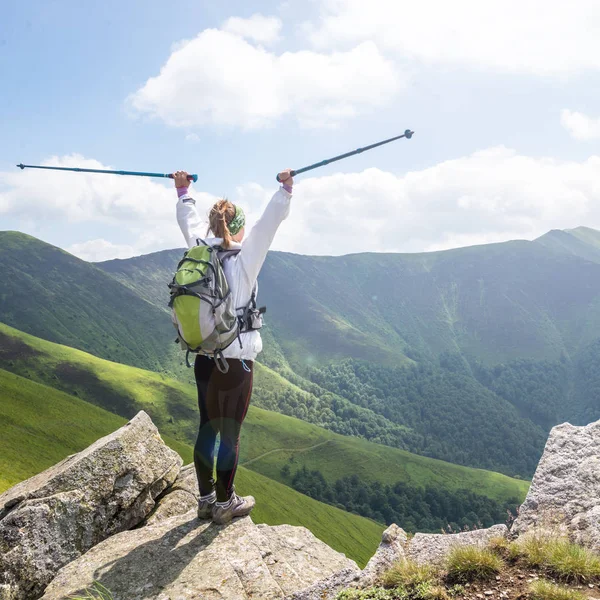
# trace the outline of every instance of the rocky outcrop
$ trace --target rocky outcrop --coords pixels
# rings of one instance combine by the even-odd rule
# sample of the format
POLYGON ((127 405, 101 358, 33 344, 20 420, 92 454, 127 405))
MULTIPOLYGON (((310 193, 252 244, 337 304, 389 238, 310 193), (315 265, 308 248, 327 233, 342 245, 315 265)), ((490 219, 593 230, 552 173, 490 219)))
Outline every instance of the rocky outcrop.
MULTIPOLYGON (((419 563, 441 564, 455 546, 486 546, 492 538, 509 534, 505 525, 454 534, 416 534, 410 541, 402 529, 393 524, 385 531, 379 548, 364 570, 301 527, 256 525, 248 516, 222 527, 196 518, 198 490, 194 465, 181 468, 181 458, 165 445, 148 416, 143 411, 121 429, 39 475, 17 485, 0 496, 0 600, 62 600, 69 595, 82 594, 96 582, 109 589, 115 600, 169 600, 188 598, 231 600, 252 598, 296 600, 333 600, 341 589, 366 587, 377 583, 381 575, 395 563, 409 558, 419 563)), ((600 422, 584 427, 562 425, 553 429, 532 485, 512 532, 514 536, 558 520, 579 542, 600 548, 600 422)))
POLYGON ((181 466, 181 457, 164 444, 156 428, 146 413, 141 412, 127 424, 112 434, 98 440, 84 451, 70 456, 53 467, 15 486, 0 496, 0 582, 3 596, 16 600, 38 598, 61 567, 76 559, 98 543, 115 534, 133 527, 142 521, 154 506, 155 498, 176 479, 181 466))
POLYGON ((174 516, 184 514, 197 507, 199 496, 198 484, 195 469, 193 463, 183 467, 180 471, 175 481, 164 493, 161 497, 157 499, 156 506, 152 512, 144 522, 148 525, 155 524, 174 516))
POLYGON ((452 549, 458 546, 471 546, 484 547, 488 545, 490 540, 495 537, 508 537, 508 528, 504 525, 495 525, 490 528, 463 532, 455 534, 429 534, 417 533, 410 541, 406 550, 406 557, 420 564, 442 564, 452 549))
POLYGON ((556 529, 564 528, 572 537, 575 542, 586 545, 596 550, 600 550, 600 421, 585 426, 577 427, 567 423, 554 427, 551 431, 529 491, 510 532, 516 535, 520 535, 533 528, 556 529))
POLYGON ((339 591, 349 588, 363 588, 374 584, 381 575, 396 563, 405 559, 405 552, 404 548, 407 541, 407 535, 404 530, 393 523, 384 531, 381 542, 377 551, 362 571, 355 568, 347 568, 336 573, 289 597, 288 600, 333 600, 337 595, 339 591))
POLYGON ((361 575, 361 582, 370 585, 386 571, 390 569, 395 563, 405 560, 405 547, 408 540, 406 532, 394 523, 383 532, 382 539, 377 551, 367 564, 361 575))
POLYGON ((236 520, 223 527, 204 521, 199 521, 193 510, 140 528, 117 534, 97 545, 81 557, 62 569, 46 590, 42 600, 62 600, 65 596, 90 588, 95 580, 112 591, 115 600, 168 600, 178 598, 190 598, 240 600, 250 598, 272 599, 285 597, 343 569, 358 569, 354 563, 319 540, 303 527, 255 525, 249 517, 236 520))

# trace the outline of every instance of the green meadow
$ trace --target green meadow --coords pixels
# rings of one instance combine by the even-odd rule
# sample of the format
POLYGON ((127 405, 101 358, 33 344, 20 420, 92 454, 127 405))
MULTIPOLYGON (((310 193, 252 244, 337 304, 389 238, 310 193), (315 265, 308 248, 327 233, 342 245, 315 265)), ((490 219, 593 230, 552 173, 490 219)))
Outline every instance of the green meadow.
MULTIPOLYGON (((0 493, 17 483, 34 475, 59 462, 68 456, 82 450, 100 438, 114 431, 126 423, 125 419, 75 397, 0 369, 0 493)), ((384 526, 375 522, 314 500, 288 487, 242 467, 239 471, 236 483, 239 493, 255 495, 258 503, 252 517, 256 523, 303 525, 330 546, 352 558, 363 567, 377 548, 384 526)), ((192 447, 163 435, 164 441, 181 455, 186 465, 194 459, 192 447)))
MULTIPOLYGON (((375 481, 404 482, 415 487, 431 484, 450 490, 468 489, 497 500, 524 499, 530 483, 489 471, 461 466, 381 445, 357 438, 339 435, 301 420, 251 406, 242 433, 241 464, 247 464, 249 469, 285 483, 281 468, 292 459, 292 467, 306 466, 320 471, 331 481, 343 476, 357 474, 362 478, 375 481)), ((75 349, 45 341, 0 324, 0 356, 10 371, 73 395, 128 419, 141 410, 146 410, 165 438, 181 443, 193 445, 197 433, 198 413, 195 387, 189 383, 168 378, 164 375, 104 360, 75 349)), ((283 391, 292 384, 266 367, 257 364, 256 383, 266 389, 283 391)))

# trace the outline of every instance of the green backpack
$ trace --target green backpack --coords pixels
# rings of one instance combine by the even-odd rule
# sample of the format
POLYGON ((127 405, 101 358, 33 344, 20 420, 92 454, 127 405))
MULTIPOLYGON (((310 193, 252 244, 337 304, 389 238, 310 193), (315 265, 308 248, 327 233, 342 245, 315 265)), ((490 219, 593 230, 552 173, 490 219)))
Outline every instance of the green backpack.
POLYGON ((247 306, 238 309, 234 306, 232 295, 223 268, 223 261, 239 252, 239 249, 225 250, 218 246, 211 247, 202 240, 198 240, 198 245, 186 251, 169 286, 171 295, 169 303, 172 313, 173 323, 178 333, 177 341, 186 352, 186 363, 190 368, 189 353, 199 353, 213 358, 220 371, 226 373, 229 367, 221 352, 237 339, 241 342, 239 336, 241 332, 262 327, 263 308, 257 311, 254 290, 247 306), (238 310, 243 312, 238 317, 238 310))

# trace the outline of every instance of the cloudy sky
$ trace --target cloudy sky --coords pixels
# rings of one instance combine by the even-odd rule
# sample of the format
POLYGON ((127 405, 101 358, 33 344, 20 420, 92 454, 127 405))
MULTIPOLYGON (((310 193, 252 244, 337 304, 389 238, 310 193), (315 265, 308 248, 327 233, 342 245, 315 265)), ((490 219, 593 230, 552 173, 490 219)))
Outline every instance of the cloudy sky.
POLYGON ((218 195, 243 204, 253 221, 276 188, 275 173, 286 167, 297 168, 414 128, 415 136, 297 177, 291 215, 276 237, 275 249, 311 254, 339 254, 361 251, 424 251, 519 238, 531 239, 553 228, 600 227, 600 2, 596 0, 419 0, 310 0, 203 2, 35 0, 3 6, 0 35, 0 228, 24 231, 91 261, 130 256, 183 245, 174 217, 175 196, 171 186, 157 179, 16 170, 15 163, 169 172, 180 168, 200 174, 194 192, 203 213, 218 195))

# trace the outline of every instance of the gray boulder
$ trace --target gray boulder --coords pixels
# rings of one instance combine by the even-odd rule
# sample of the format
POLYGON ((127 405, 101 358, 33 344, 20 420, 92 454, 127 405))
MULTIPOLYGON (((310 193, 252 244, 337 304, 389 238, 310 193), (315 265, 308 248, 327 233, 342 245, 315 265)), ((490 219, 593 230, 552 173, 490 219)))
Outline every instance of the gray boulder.
POLYGON ((143 525, 149 525, 154 524, 172 517, 178 515, 184 514, 197 507, 199 496, 199 492, 196 474, 194 464, 190 464, 182 467, 174 483, 158 498, 154 509, 146 519, 143 525))
POLYGON ((600 421, 584 426, 578 427, 567 423, 554 427, 551 431, 531 486, 517 518, 511 530, 511 534, 520 535, 533 528, 569 532, 576 543, 587 545, 596 550, 600 550, 600 421))
POLYGON ((362 588, 375 584, 377 579, 394 564, 405 559, 404 547, 407 541, 407 536, 404 530, 393 523, 383 532, 382 540, 377 551, 362 571, 355 567, 347 568, 335 573, 329 577, 315 583, 310 587, 289 596, 287 600, 333 600, 340 591, 350 588, 362 588))
POLYGON ((361 574, 361 584, 370 585, 397 562, 405 560, 405 547, 408 540, 406 532, 395 524, 391 524, 383 533, 382 540, 375 554, 370 560, 361 574))
POLYGON ((16 600, 38 598, 61 567, 76 559, 95 545, 110 536, 138 525, 153 508, 155 498, 176 479, 182 461, 178 454, 166 446, 148 415, 142 411, 116 432, 98 440, 82 452, 72 455, 49 469, 12 487, 0 496, 0 580, 4 596, 16 600))
POLYGON ((177 600, 190 598, 240 600, 250 598, 272 599, 285 597, 343 569, 357 569, 355 563, 327 546, 303 527, 255 525, 249 517, 238 519, 223 527, 198 519, 193 511, 116 535, 95 546, 85 554, 62 569, 47 588, 42 600, 62 600, 65 596, 89 589, 95 580, 112 592, 114 600, 177 600))
POLYGON ((472 546, 483 547, 487 546, 490 540, 495 537, 508 537, 508 528, 502 524, 485 529, 463 532, 455 534, 427 534, 417 533, 409 542, 406 551, 407 558, 413 560, 419 564, 442 564, 452 549, 458 546, 472 546))

